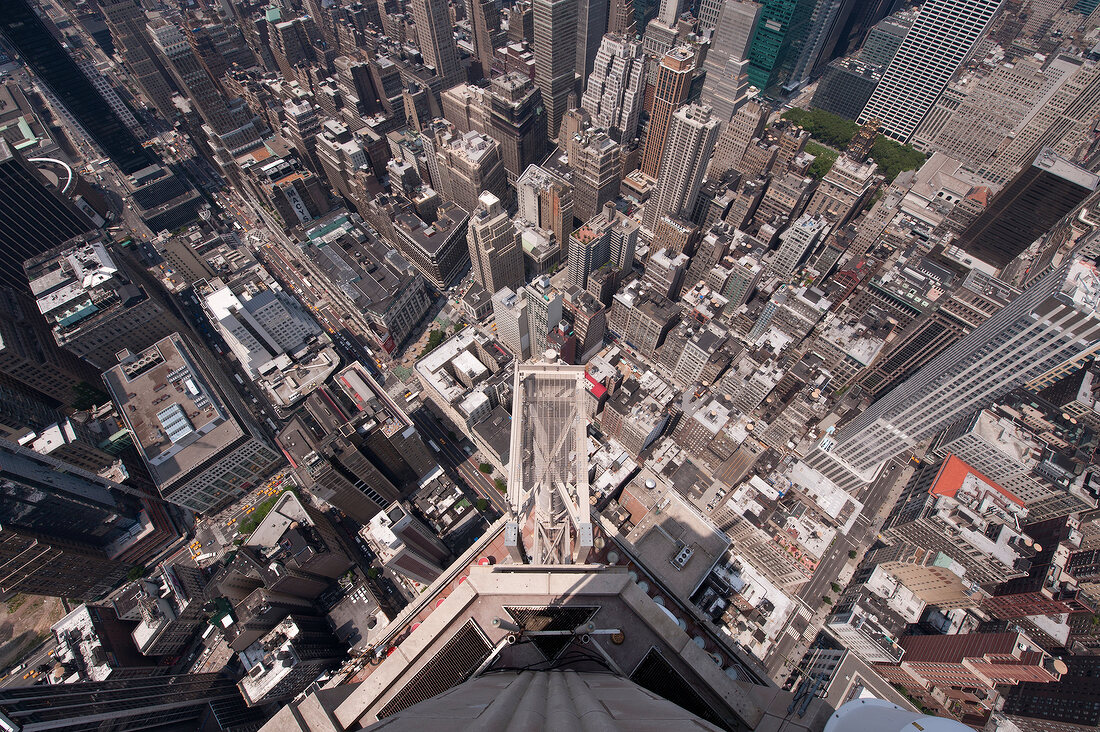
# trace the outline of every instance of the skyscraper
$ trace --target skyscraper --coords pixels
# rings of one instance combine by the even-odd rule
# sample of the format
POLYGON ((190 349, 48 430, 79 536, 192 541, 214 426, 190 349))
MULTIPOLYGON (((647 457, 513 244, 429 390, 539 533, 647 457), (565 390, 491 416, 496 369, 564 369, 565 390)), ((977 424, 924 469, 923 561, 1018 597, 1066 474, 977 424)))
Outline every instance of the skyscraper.
POLYGON ((595 59, 608 24, 609 0, 577 0, 578 10, 578 26, 576 44, 576 74, 581 80, 586 79, 592 70, 595 59))
POLYGON ((492 77, 493 43, 493 37, 500 32, 500 12, 494 0, 471 0, 471 19, 474 54, 480 62, 483 76, 487 79, 492 77))
POLYGON ((583 221, 588 220, 617 195, 623 175, 623 164, 621 146, 612 140, 605 131, 587 130, 576 135, 568 143, 570 166, 573 172, 573 214, 583 221))
POLYGON ((557 138, 562 119, 567 107, 569 95, 574 91, 576 62, 578 11, 577 0, 533 0, 535 72, 535 80, 542 92, 543 102, 546 107, 546 132, 549 139, 557 138))
POLYGON ((712 108, 714 115, 724 124, 729 121, 745 97, 748 85, 746 73, 748 51, 754 29, 761 7, 759 3, 743 0, 727 0, 721 7, 711 45, 704 62, 706 75, 700 101, 712 108))
POLYGON ((414 0, 411 4, 419 45, 426 64, 434 69, 443 82, 444 89, 457 85, 464 80, 453 33, 453 29, 447 4, 444 0, 414 0))
POLYGON ((496 332, 499 341, 514 354, 517 360, 522 361, 531 357, 531 335, 529 326, 528 307, 526 297, 510 288, 502 288, 492 296, 494 318, 497 328, 496 332))
POLYGON ((478 198, 478 205, 471 213, 467 237, 474 277, 489 293, 495 293, 506 286, 517 291, 524 283, 524 269, 522 251, 512 219, 502 206, 499 198, 487 190, 478 198))
POLYGON ((148 166, 152 161, 130 130, 126 127, 31 7, 30 0, 14 0, 4 5, 4 11, 0 17, 0 31, 28 65, 98 145, 126 175, 148 166))
POLYGON ((973 223, 962 232, 957 243, 971 255, 998 268, 1002 269, 1037 239, 1048 232, 1057 222, 1097 189, 1100 177, 1054 153, 1047 147, 997 195, 973 223))
POLYGON ((266 716, 245 706, 241 693, 232 680, 218 673, 204 673, 181 675, 163 675, 159 668, 146 673, 133 671, 125 678, 94 682, 37 685, 19 689, 6 689, 0 696, 0 712, 24 732, 44 732, 48 730, 97 728, 107 718, 119 729, 140 730, 171 728, 176 725, 181 729, 219 729, 228 732, 255 730, 266 716))
POLYGON ((112 40, 121 53, 125 65, 135 82, 165 119, 173 119, 177 112, 171 100, 173 89, 171 80, 152 47, 146 29, 148 19, 139 0, 103 0, 98 6, 111 32, 112 40))
POLYGON ((823 446, 853 472, 868 481, 885 462, 1002 395, 1065 362, 1095 352, 1100 344, 1100 273, 1092 262, 1076 258, 1043 276, 962 340, 958 341, 823 442, 823 446))
POLYGON ((872 119, 880 120, 884 136, 903 142, 908 141, 929 112, 955 72, 971 52, 1001 4, 1001 0, 932 0, 921 7, 919 14, 858 119, 861 124, 872 119))
POLYGON ((96 475, 5 440, 0 442, 0 590, 89 600, 99 598, 123 580, 130 566, 152 553, 142 540, 153 527, 141 501, 132 490, 96 475))
POLYGON ((663 57, 657 70, 656 85, 652 111, 646 135, 646 141, 641 164, 642 173, 656 180, 661 170, 663 156, 666 150, 666 143, 673 114, 687 98, 695 68, 693 51, 689 47, 681 46, 669 50, 663 57))
POLYGON ((25 292, 28 284, 22 267, 24 262, 94 228, 92 221, 75 207, 65 194, 47 182, 34 166, 26 161, 21 153, 12 150, 4 139, 0 139, 0 284, 25 292))
POLYGON ((640 42, 624 36, 609 33, 602 38, 592 69, 587 77, 586 87, 580 101, 581 108, 588 112, 596 126, 606 128, 617 142, 629 142, 637 136, 639 119, 645 90, 645 60, 640 42))
POLYGON ((678 216, 684 211, 691 212, 702 184, 706 164, 714 149, 719 130, 719 121, 711 116, 709 107, 693 104, 679 109, 672 116, 659 177, 653 193, 645 205, 644 222, 646 228, 653 231, 659 218, 665 215, 678 216))
POLYGON ((765 90, 784 85, 789 80, 806 38, 812 30, 811 22, 814 10, 820 0, 764 0, 755 29, 748 56, 750 61, 747 71, 750 83, 759 89, 765 90))

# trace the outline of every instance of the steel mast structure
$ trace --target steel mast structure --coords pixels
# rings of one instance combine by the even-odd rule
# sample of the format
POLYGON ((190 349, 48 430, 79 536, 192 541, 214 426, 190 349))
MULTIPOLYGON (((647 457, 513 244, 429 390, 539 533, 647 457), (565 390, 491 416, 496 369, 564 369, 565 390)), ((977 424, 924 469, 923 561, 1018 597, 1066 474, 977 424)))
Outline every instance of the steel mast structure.
POLYGON ((593 532, 590 514, 586 422, 583 408, 586 377, 584 367, 545 363, 530 363, 516 365, 514 385, 508 488, 510 519, 506 527, 506 545, 515 561, 539 565, 585 563, 593 546, 593 532))

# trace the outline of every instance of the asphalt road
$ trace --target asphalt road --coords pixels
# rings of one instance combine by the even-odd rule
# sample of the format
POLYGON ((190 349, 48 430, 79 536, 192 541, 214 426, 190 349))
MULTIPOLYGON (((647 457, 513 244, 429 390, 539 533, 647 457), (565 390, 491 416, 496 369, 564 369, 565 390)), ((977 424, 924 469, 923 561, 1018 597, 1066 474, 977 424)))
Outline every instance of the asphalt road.
POLYGON ((493 483, 479 469, 475 458, 466 454, 446 433, 436 417, 426 406, 422 406, 410 415, 424 436, 437 444, 440 449, 436 454, 445 468, 452 470, 462 477, 467 486, 476 492, 478 496, 485 498, 493 507, 503 515, 508 509, 507 501, 493 483))
POLYGON ((20 688, 27 687, 39 682, 49 672, 39 672, 36 677, 23 678, 30 673, 38 669, 44 664, 52 668, 54 662, 53 654, 57 647, 55 640, 52 636, 31 655, 20 662, 24 664, 23 668, 17 672, 0 677, 0 688, 20 688))
POLYGON ((859 560, 875 541, 882 522, 893 505, 890 495, 911 473, 901 459, 895 459, 887 466, 873 483, 856 497, 865 505, 849 535, 839 535, 826 552, 810 581, 801 587, 795 595, 804 609, 802 615, 804 620, 809 615, 812 621, 802 634, 792 626, 794 615, 766 656, 764 662, 770 676, 781 681, 796 667, 821 627, 821 623, 832 607, 822 602, 822 596, 831 595, 831 584, 836 582, 846 564, 850 561, 849 552, 854 550, 859 560))

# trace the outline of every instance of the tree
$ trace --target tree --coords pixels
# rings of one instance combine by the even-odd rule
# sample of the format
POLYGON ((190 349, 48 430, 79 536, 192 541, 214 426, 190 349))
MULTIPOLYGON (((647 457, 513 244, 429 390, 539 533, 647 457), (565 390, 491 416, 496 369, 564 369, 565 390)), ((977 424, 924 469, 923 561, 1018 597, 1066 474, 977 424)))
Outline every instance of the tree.
POLYGON ((830 585, 833 592, 839 594, 841 590, 841 587, 835 582, 830 585))
POLYGON ((131 581, 135 581, 143 577, 146 572, 146 568, 140 564, 130 569, 127 574, 127 579, 131 581))
POLYGON ((380 575, 378 568, 370 567, 367 572, 367 576, 372 579, 377 579, 380 575))
POLYGON ((822 602, 828 605, 832 605, 832 599, 827 595, 825 595, 821 597, 822 601, 822 602))
POLYGON ((500 478, 495 478, 494 484, 498 491, 502 493, 506 493, 506 484, 504 480, 500 478))
POLYGON ((479 464, 479 471, 485 474, 490 474, 492 471, 492 467, 488 462, 483 462, 479 464))
POLYGON ((475 504, 476 507, 479 512, 483 512, 488 509, 489 503, 485 498, 477 498, 475 504))
POLYGON ((849 551, 848 555, 850 559, 855 559, 857 556, 857 552, 854 550, 850 550, 852 551, 849 551))

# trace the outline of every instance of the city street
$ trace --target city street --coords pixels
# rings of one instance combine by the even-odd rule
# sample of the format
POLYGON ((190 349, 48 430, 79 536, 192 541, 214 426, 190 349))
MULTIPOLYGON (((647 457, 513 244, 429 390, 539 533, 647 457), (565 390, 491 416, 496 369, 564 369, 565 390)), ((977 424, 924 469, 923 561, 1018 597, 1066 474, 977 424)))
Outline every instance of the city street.
POLYGON ((446 433, 436 417, 425 405, 410 414, 424 438, 434 441, 440 449, 436 454, 445 468, 457 472, 464 480, 465 484, 476 492, 478 496, 485 498, 493 507, 503 515, 508 509, 507 501, 489 478, 479 470, 476 458, 465 453, 446 433))

